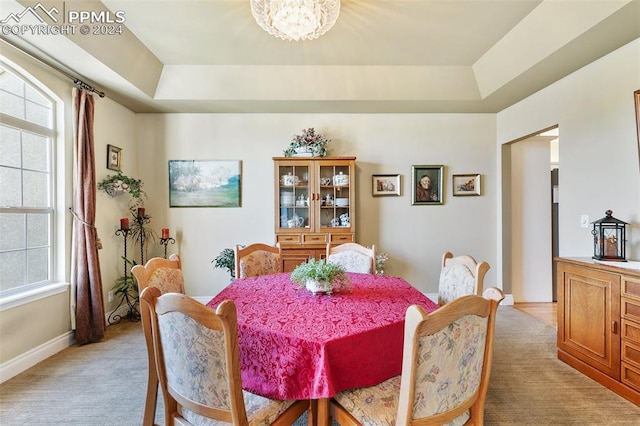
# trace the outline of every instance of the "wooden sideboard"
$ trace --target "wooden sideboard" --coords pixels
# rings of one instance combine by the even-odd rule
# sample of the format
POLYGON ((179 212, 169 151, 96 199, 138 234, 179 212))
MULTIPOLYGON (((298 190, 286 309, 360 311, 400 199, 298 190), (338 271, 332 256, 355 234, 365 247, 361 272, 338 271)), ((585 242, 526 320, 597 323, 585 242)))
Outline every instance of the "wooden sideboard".
POLYGON ((604 264, 588 258, 555 258, 557 266, 558 287, 557 304, 558 328, 557 342, 559 359, 620 395, 640 406, 640 270, 614 266, 611 261, 604 264))

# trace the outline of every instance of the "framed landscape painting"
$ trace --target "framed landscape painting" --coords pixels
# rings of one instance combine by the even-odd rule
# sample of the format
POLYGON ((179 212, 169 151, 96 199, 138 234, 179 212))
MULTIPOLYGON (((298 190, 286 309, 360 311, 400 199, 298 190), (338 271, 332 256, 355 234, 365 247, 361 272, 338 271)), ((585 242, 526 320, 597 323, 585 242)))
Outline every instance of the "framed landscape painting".
POLYGON ((169 160, 169 193, 170 207, 240 207, 241 199, 241 161, 227 160, 169 160))

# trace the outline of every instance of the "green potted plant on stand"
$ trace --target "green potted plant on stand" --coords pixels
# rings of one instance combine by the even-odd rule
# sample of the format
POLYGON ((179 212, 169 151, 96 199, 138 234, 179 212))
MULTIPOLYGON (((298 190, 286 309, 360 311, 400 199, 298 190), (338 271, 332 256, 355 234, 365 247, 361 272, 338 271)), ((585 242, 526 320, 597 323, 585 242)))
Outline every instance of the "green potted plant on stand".
POLYGON ((235 276, 235 253, 233 249, 229 248, 226 248, 221 251, 217 257, 213 259, 211 263, 214 263, 214 268, 219 268, 226 269, 229 273, 231 277, 231 280, 233 280, 235 276))
POLYGON ((335 291, 342 291, 351 289, 351 282, 343 267, 339 265, 325 262, 325 260, 310 259, 309 261, 297 266, 291 274, 291 281, 298 284, 299 288, 305 288, 314 294, 324 293, 328 295, 335 291))

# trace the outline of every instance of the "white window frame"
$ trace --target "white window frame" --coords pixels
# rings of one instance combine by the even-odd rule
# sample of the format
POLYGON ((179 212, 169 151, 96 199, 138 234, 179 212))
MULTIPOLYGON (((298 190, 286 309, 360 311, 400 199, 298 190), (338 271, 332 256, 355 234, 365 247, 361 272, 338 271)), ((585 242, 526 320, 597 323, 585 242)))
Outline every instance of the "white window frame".
POLYGON ((66 291, 69 286, 69 283, 56 283, 55 259, 58 254, 56 240, 57 212, 56 175, 57 171, 56 164, 58 129, 56 128, 58 103, 47 93, 36 84, 33 79, 8 64, 0 56, 0 66, 21 80, 32 89, 51 102, 52 108, 52 129, 18 118, 0 113, 0 124, 7 127, 11 127, 23 132, 31 133, 39 136, 48 138, 50 142, 48 147, 49 167, 49 180, 50 206, 46 208, 0 207, 0 213, 45 213, 49 215, 49 252, 47 270, 47 280, 28 284, 0 292, 0 312, 18 306, 28 303, 66 291))

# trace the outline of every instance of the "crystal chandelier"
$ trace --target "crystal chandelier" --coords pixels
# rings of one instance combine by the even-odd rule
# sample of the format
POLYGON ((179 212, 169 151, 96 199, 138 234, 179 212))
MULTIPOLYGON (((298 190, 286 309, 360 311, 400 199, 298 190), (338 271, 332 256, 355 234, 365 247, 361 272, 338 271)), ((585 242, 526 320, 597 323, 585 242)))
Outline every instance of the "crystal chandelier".
POLYGON ((338 17, 340 8, 340 0, 250 0, 251 8, 253 16, 261 27, 270 34, 284 40, 313 40, 326 33, 335 23, 338 17))

